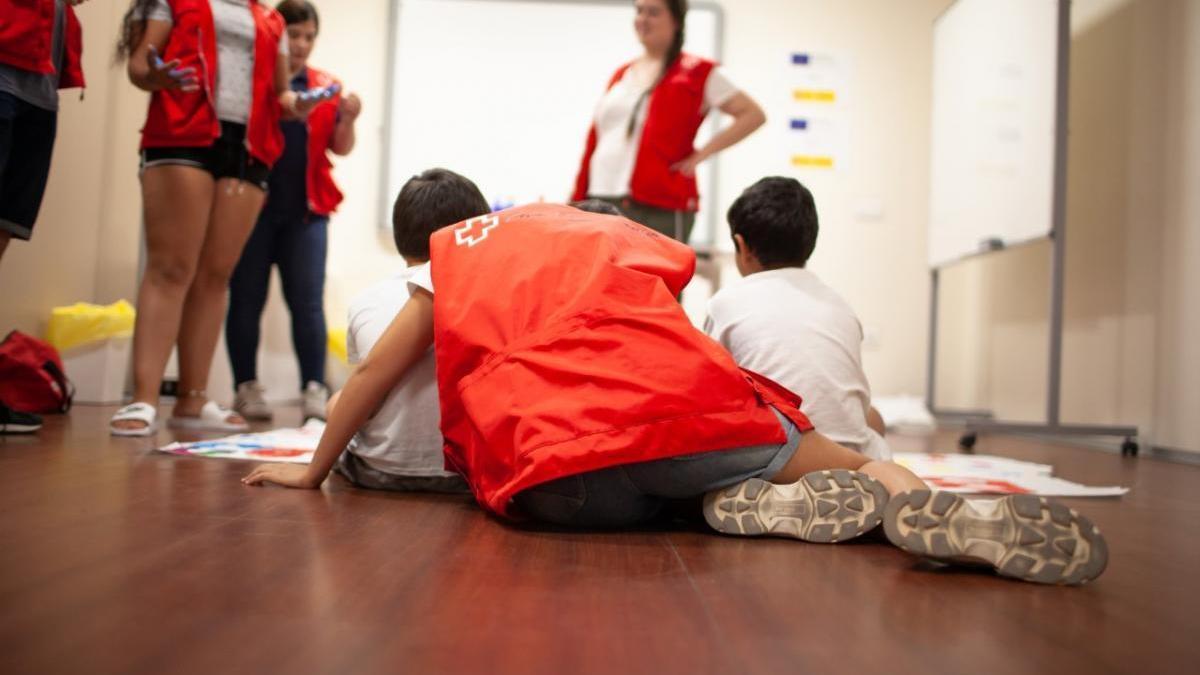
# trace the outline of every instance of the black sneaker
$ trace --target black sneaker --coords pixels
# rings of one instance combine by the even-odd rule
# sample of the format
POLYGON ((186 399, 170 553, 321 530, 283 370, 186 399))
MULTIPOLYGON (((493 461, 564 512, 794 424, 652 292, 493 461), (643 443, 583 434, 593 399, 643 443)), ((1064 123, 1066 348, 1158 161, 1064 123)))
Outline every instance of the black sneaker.
POLYGON ((16 434, 33 433, 42 427, 42 418, 37 415, 16 411, 0 403, 0 434, 16 434))

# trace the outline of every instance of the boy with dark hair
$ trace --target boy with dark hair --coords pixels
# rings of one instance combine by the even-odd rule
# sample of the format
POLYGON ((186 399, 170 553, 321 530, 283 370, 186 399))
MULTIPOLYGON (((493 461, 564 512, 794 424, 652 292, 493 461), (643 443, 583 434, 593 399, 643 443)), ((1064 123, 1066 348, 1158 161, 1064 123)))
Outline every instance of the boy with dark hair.
MULTIPOLYGON (((258 466, 242 480, 247 484, 273 483, 307 489, 319 487, 348 440, 434 343, 445 459, 466 480, 480 505, 496 514, 576 527, 624 527, 653 519, 670 500, 703 497, 706 520, 721 532, 750 535, 769 534, 819 542, 845 541, 878 525, 889 494, 921 494, 925 484, 901 466, 867 459, 817 433, 799 408, 799 397, 760 375, 739 369, 725 350, 694 328, 674 297, 692 276, 696 257, 689 247, 624 218, 596 215, 561 205, 536 204, 472 218, 432 234, 429 263, 418 267, 410 279, 411 296, 374 348, 348 380, 309 466, 271 464, 258 466)), ((1093 578, 1103 567, 1103 550, 1090 523, 1071 512, 1072 566, 1052 581, 1078 581, 1093 578)), ((940 515, 943 500, 936 499, 930 508, 940 515)))
POLYGON ((570 202, 569 205, 580 210, 603 215, 609 215, 625 217, 625 214, 616 206, 606 201, 599 199, 586 199, 570 202))
MULTIPOLYGON (((468 488, 460 476, 444 470, 433 352, 429 351, 420 358, 386 397, 376 413, 359 428, 335 468, 356 486, 376 489, 466 492, 468 488)), ((409 297, 409 281, 416 266, 429 261, 429 235, 443 227, 490 211, 488 203, 473 182, 446 169, 430 169, 404 183, 393 207, 393 239, 408 267, 362 292, 351 302, 348 313, 347 350, 350 363, 357 363, 366 357, 409 297)), ((326 413, 333 411, 339 396, 333 396, 326 413)))
POLYGON ((705 332, 725 346, 740 366, 756 371, 805 396, 802 409, 819 429, 831 439, 875 459, 890 459, 891 452, 883 438, 883 422, 870 403, 870 389, 861 362, 862 329, 856 314, 842 298, 805 267, 816 246, 819 225, 813 196, 801 183, 792 178, 767 177, 748 187, 729 209, 728 218, 736 252, 736 264, 744 279, 720 290, 709 302, 705 332))

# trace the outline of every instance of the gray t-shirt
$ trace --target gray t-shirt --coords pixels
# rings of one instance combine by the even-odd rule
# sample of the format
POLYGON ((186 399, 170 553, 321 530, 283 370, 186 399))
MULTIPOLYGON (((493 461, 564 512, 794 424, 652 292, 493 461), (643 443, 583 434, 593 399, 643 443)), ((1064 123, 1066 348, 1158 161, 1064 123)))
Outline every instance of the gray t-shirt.
MULTIPOLYGON (((245 0, 208 0, 212 10, 218 52, 217 56, 218 70, 215 102, 218 119, 225 121, 244 124, 248 121, 252 95, 255 30, 253 16, 245 0)), ((173 17, 170 6, 165 0, 157 0, 149 9, 145 16, 136 17, 172 23, 173 17)), ((280 38, 279 55, 286 57, 288 53, 285 32, 280 38)))
POLYGON ((0 90, 36 107, 49 111, 57 111, 59 105, 58 88, 63 61, 65 22, 64 0, 55 0, 56 11, 52 39, 52 56, 55 72, 48 74, 37 73, 0 63, 0 90))

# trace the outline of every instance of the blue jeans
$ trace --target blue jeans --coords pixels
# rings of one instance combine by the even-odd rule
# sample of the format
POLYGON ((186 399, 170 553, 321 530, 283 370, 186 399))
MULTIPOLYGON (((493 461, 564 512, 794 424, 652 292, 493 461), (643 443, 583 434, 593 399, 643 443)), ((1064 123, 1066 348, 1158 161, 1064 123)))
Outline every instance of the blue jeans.
POLYGON ((291 317, 292 337, 300 368, 300 387, 311 381, 324 384, 327 338, 323 302, 327 248, 327 232, 328 218, 309 214, 299 219, 282 218, 264 209, 244 249, 230 281, 230 298, 226 323, 226 341, 236 385, 258 379, 256 358, 260 339, 261 317, 268 293, 271 265, 278 265, 284 295, 291 317))

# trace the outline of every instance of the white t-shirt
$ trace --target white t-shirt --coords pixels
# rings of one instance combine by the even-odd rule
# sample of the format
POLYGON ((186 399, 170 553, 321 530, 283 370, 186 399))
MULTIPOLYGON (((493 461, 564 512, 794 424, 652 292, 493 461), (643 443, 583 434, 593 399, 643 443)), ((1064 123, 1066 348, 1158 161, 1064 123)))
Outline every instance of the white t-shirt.
MULTIPOLYGON (((628 68, 623 75, 601 98, 596 108, 594 119, 597 135, 597 145, 589 165, 589 196, 627 197, 649 104, 648 97, 638 112, 633 135, 627 135, 628 122, 639 97, 653 84, 661 69, 661 62, 639 59, 628 68)), ((706 81, 704 96, 705 111, 722 106, 740 90, 727 76, 721 67, 712 70, 706 81)))
POLYGON ((408 269, 409 274, 408 281, 410 291, 414 288, 419 288, 433 294, 434 290, 432 279, 431 262, 426 262, 422 264, 414 266, 408 269))
POLYGON ((810 270, 791 267, 752 274, 720 290, 709 302, 705 332, 728 349, 738 365, 771 378, 803 397, 801 408, 820 433, 873 459, 890 459, 891 451, 883 437, 867 426, 866 415, 870 405, 870 388, 861 364, 862 327, 851 307, 810 270))
MULTIPOLYGON (((376 414, 356 433, 348 448, 375 469, 393 475, 421 477, 455 475, 444 470, 439 403, 433 350, 431 349, 405 374, 401 382, 387 397, 376 414)), ((350 305, 347 339, 348 358, 351 363, 356 363, 369 353, 410 296, 409 283, 415 268, 409 268, 369 288, 355 298, 350 305)))
MULTIPOLYGON (((216 36, 218 73, 215 96, 217 117, 221 120, 241 124, 247 123, 252 102, 255 31, 255 25, 249 5, 245 0, 209 0, 212 12, 216 36)), ((143 17, 140 13, 135 13, 135 18, 162 21, 173 24, 173 13, 167 0, 156 0, 143 17)), ((286 30, 279 41, 278 54, 285 58, 289 55, 286 30)))

